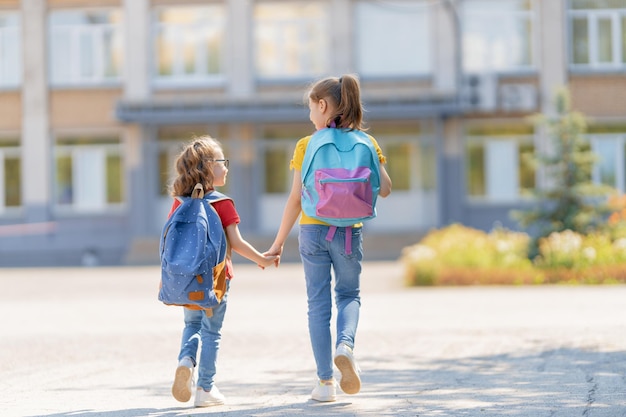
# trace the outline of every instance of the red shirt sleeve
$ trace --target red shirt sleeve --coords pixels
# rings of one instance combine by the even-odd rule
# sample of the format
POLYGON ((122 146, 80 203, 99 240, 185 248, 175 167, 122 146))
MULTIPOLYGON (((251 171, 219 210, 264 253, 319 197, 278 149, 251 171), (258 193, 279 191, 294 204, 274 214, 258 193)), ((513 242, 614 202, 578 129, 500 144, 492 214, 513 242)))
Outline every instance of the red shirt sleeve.
POLYGON ((181 204, 181 203, 179 200, 175 198, 173 202, 172 206, 168 215, 168 219, 170 218, 173 213, 181 204))
POLYGON ((240 224, 240 218, 235 208, 233 200, 229 199, 222 200, 212 203, 220 218, 224 229, 225 228, 233 224, 240 224))

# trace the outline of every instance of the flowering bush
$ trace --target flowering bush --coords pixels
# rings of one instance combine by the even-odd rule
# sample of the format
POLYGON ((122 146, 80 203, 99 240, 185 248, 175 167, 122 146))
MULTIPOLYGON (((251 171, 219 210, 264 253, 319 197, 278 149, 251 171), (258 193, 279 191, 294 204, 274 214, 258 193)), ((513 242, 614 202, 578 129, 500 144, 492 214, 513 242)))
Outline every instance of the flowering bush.
POLYGON ((455 224, 448 227, 430 232, 422 241, 403 250, 401 259, 405 267, 405 280, 408 285, 457 285, 490 284, 508 285, 514 284, 569 283, 581 283, 585 284, 626 282, 626 237, 616 237, 609 231, 585 235, 569 230, 554 232, 539 241, 539 255, 532 261, 527 257, 530 238, 527 234, 500 229, 487 233, 455 224))
POLYGON ((490 234, 457 224, 442 229, 432 231, 422 241, 403 250, 401 260, 405 266, 405 280, 408 285, 459 285, 482 284, 516 284, 533 283, 542 279, 534 270, 532 263, 526 256, 529 238, 526 234, 497 229, 490 234))
POLYGON ((611 234, 598 232, 584 235, 567 230, 562 232, 550 234, 547 238, 541 239, 539 245, 540 253, 535 262, 536 266, 546 271, 547 282, 590 283, 626 282, 626 238, 611 239, 611 234))

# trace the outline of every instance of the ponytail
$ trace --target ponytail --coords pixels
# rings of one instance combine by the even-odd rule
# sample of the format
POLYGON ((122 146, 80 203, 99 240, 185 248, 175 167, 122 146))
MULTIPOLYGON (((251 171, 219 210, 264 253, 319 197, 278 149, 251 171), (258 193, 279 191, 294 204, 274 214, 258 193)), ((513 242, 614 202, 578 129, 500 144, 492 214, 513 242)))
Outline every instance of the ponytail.
POLYGON ((362 130, 362 125, 363 113, 362 104, 360 98, 360 87, 358 79, 354 76, 350 75, 345 75, 338 80, 341 88, 341 98, 337 108, 337 112, 340 117, 341 121, 340 127, 362 130))
POLYGON ((336 111, 327 122, 328 128, 334 124, 337 127, 361 130, 365 130, 363 126, 363 108, 360 97, 360 86, 359 81, 356 75, 347 74, 342 76, 341 78, 331 77, 321 80, 314 84, 309 93, 309 98, 317 101, 323 99, 330 101, 334 104, 336 111))

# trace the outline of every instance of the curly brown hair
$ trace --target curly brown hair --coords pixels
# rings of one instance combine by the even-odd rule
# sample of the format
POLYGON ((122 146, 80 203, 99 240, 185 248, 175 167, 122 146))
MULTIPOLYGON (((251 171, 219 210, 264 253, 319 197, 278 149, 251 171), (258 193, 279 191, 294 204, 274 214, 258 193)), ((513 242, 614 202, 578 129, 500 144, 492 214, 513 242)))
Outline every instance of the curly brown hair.
POLYGON ((170 193, 173 196, 191 196, 194 186, 198 183, 202 183, 205 194, 213 189, 213 183, 214 179, 213 170, 213 161, 217 152, 221 151, 221 145, 217 140, 207 135, 193 138, 191 142, 187 144, 177 158, 175 164, 177 175, 171 186, 170 193))

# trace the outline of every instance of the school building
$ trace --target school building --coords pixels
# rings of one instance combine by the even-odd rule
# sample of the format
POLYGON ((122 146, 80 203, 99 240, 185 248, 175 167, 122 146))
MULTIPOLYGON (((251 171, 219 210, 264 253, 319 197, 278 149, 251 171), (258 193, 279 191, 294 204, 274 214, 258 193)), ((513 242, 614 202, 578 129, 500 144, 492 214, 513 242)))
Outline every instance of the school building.
POLYGON ((394 187, 391 197, 379 200, 378 219, 366 224, 368 238, 418 240, 427 230, 456 222, 489 231, 494 225, 516 228, 508 213, 531 202, 529 191, 542 185, 541 175, 521 156, 545 145, 545 132, 535 129, 527 117, 538 112, 551 113, 555 89, 568 86, 574 108, 589 116, 589 142, 600 157, 593 179, 625 191, 626 171, 626 0, 168 0, 0 0, 0 266, 125 264, 157 259, 158 238, 171 202, 166 189, 180 145, 195 135, 209 134, 220 140, 230 161, 228 184, 221 190, 233 197, 242 219, 240 227, 244 237, 266 238, 268 246, 278 227, 292 179, 288 166, 296 141, 313 130, 303 96, 311 82, 325 75, 359 74, 367 124, 385 152, 394 187))

